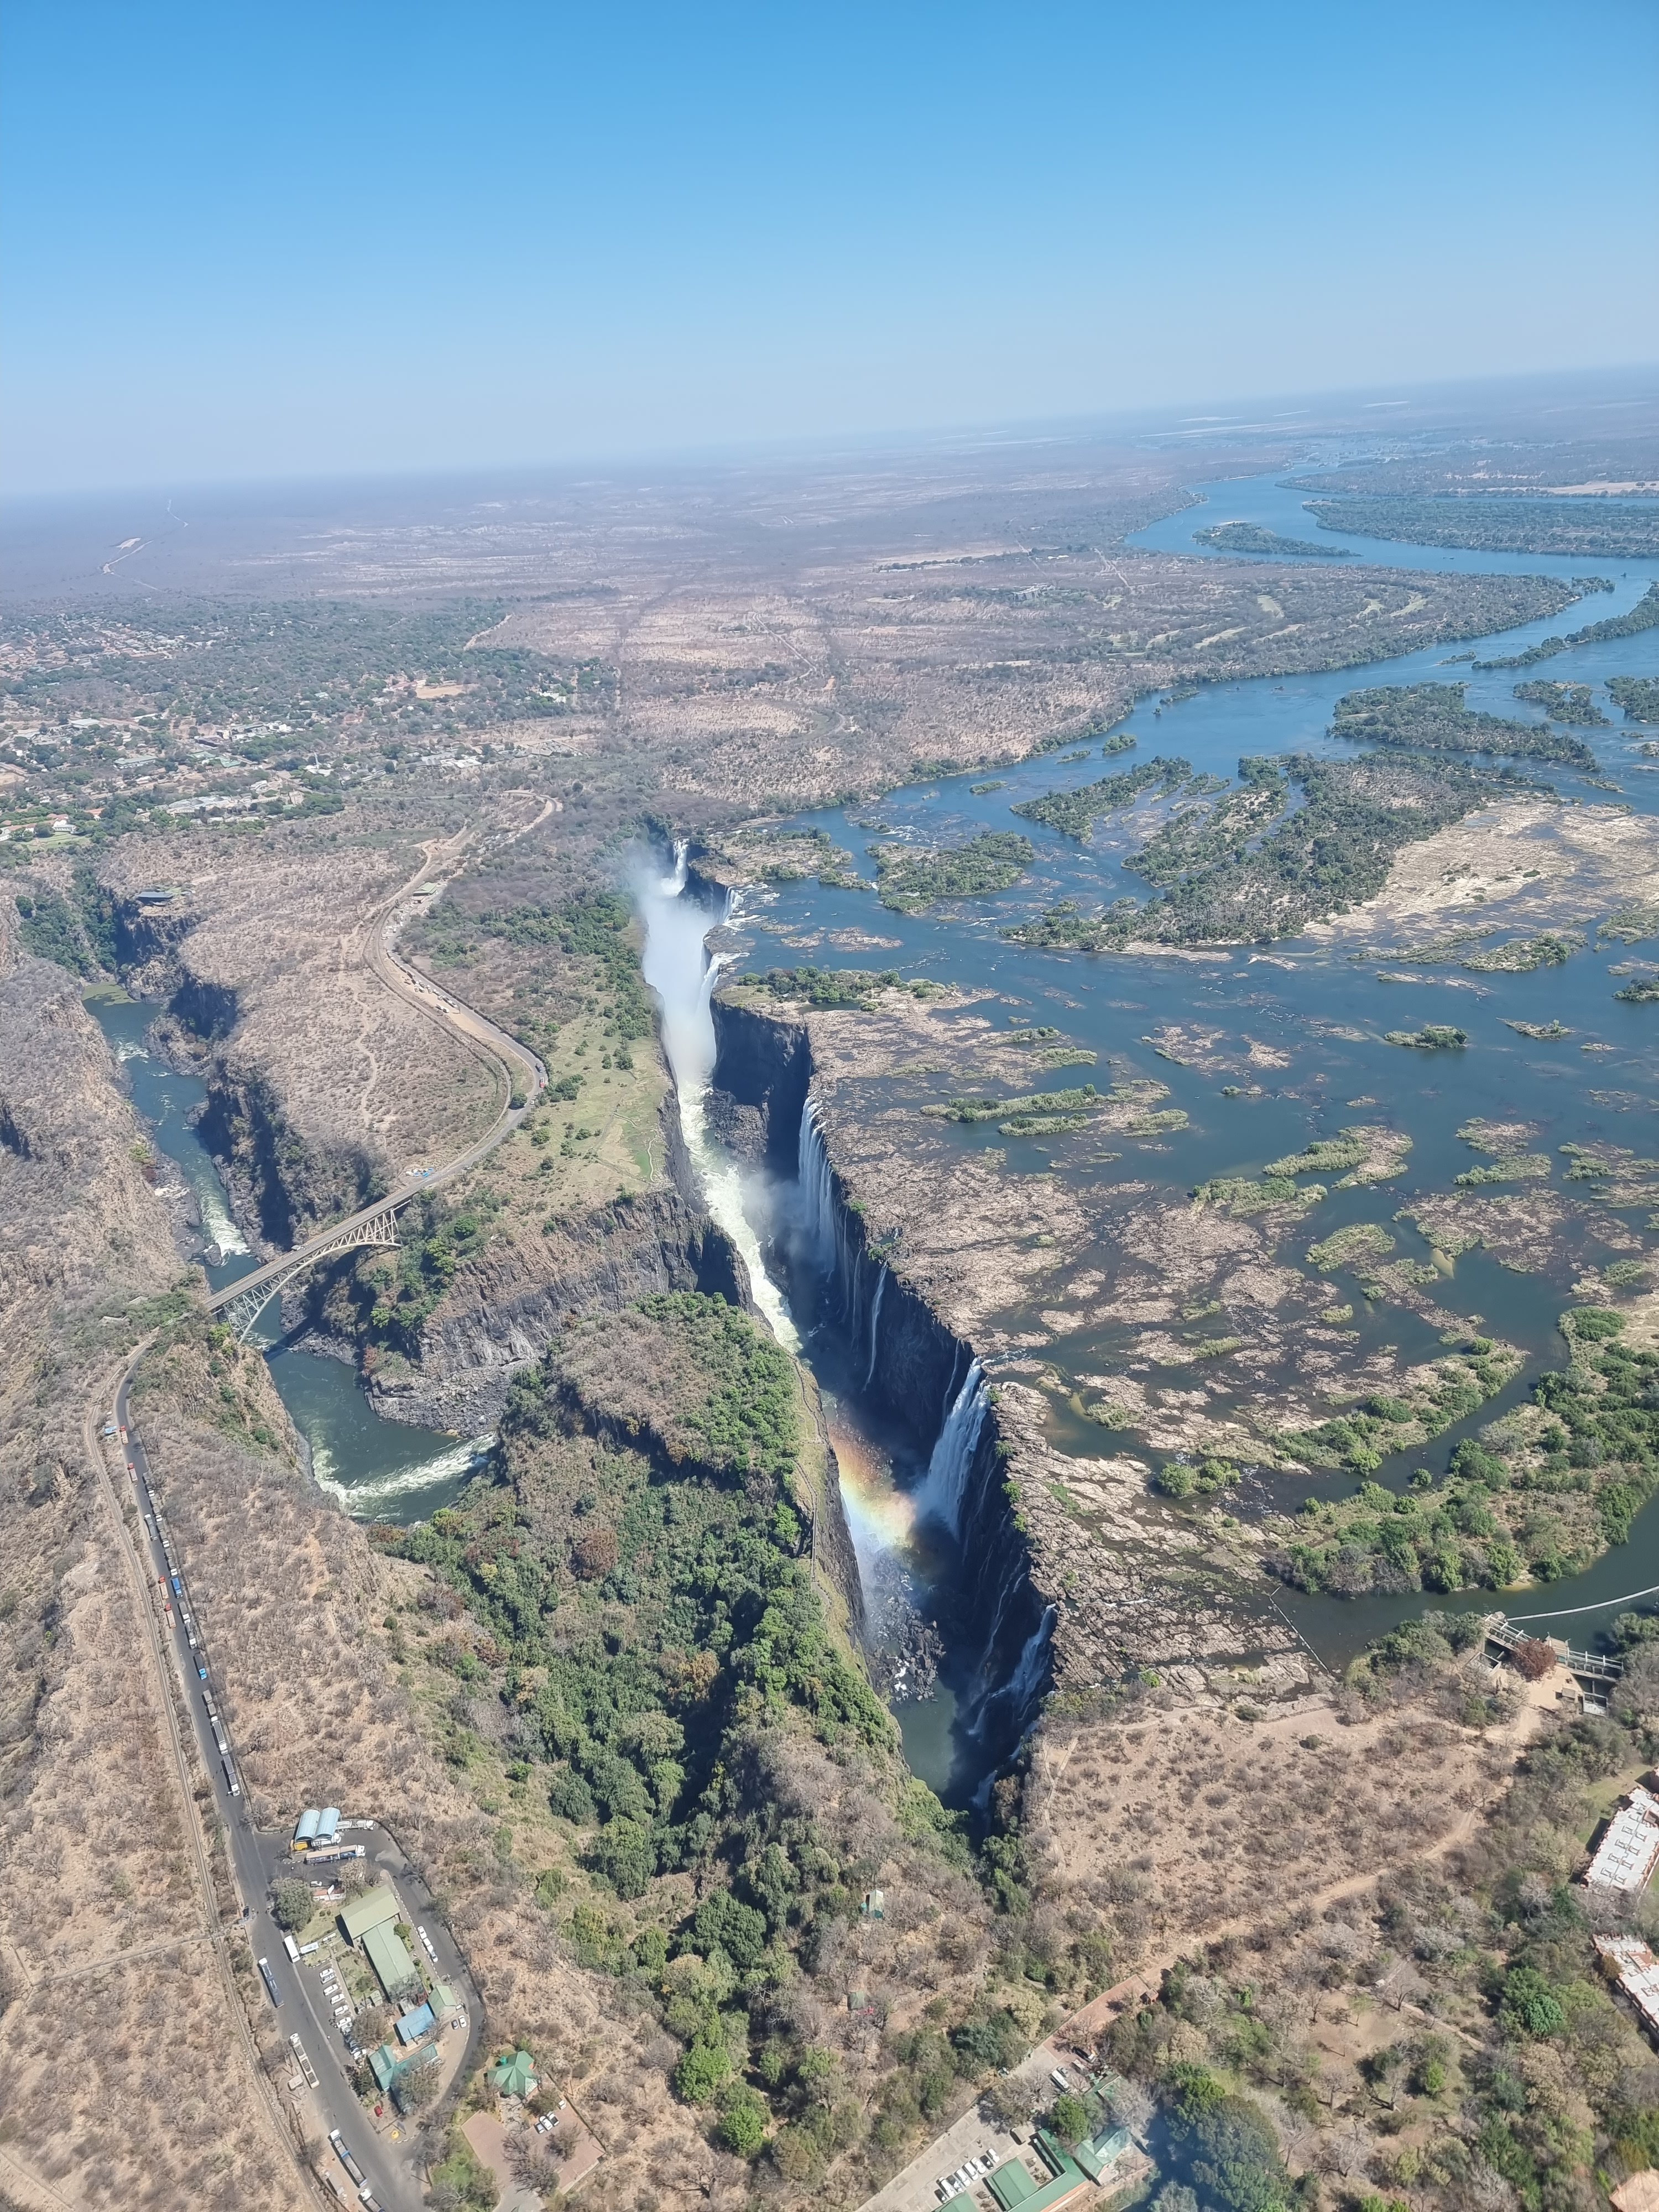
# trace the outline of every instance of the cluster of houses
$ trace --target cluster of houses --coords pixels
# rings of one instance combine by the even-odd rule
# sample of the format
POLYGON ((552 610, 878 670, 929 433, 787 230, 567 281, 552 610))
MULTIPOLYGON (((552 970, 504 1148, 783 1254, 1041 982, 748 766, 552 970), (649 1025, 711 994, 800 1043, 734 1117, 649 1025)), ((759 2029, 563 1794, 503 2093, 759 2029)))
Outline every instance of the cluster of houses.
MULTIPOLYGON (((1587 1887, 1609 1896, 1640 1897, 1659 1865, 1659 1796, 1640 1784, 1631 1790, 1612 1817, 1583 1877, 1587 1887)), ((1646 1941, 1634 1936, 1600 1934, 1594 1939, 1607 1971, 1632 2002, 1649 2030, 1659 2037, 1659 1960, 1646 1941)))
MULTIPOLYGON (((332 1930, 303 1944, 284 1938, 294 1960, 313 1957, 334 2011, 335 2024, 354 2053, 368 2064, 380 2094, 402 2104, 401 2087, 413 2069, 434 2063, 437 2040, 444 2028, 464 2019, 453 1990, 438 1976, 436 1950, 426 1929, 415 1924, 392 1881, 384 1879, 340 1903, 332 1930), (371 2048, 359 2043, 356 2024, 358 2011, 375 1984, 394 2013, 392 2035, 371 2048), (345 1954, 355 1952, 369 1972, 347 1969, 345 1954), (425 1959, 417 1958, 410 1942, 418 1941, 425 1959)), ((290 1847, 290 1865, 321 1891, 319 1903, 341 1894, 331 1887, 337 1875, 366 1856, 365 1845, 342 1840, 342 1827, 371 1827, 370 1822, 344 1822, 337 1808, 307 1808, 296 1825, 290 1847)))

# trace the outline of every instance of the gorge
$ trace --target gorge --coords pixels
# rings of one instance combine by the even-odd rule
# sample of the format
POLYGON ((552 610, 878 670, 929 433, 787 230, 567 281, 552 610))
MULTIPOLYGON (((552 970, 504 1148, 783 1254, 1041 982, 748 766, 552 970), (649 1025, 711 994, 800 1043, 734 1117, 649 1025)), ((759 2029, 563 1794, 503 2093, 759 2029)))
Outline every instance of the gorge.
POLYGON ((744 1257, 750 1295, 775 1335, 810 1366, 827 1415, 833 1480, 824 1514, 833 1527, 848 1518, 874 1669, 895 1702, 913 1768, 950 1803, 979 1793, 1040 1709, 1053 1615, 1036 1595, 1000 1470, 1001 1455, 990 1391, 977 1360, 883 1258, 868 1249, 863 1223, 831 1166, 811 1090, 811 1043, 804 1027, 758 1017, 716 996, 720 957, 705 941, 732 921, 732 901, 706 903, 714 887, 691 877, 682 846, 671 877, 641 878, 638 894, 646 933, 644 973, 658 995, 691 1172, 714 1218, 744 1257), (860 1476, 842 1506, 848 1466, 860 1476))

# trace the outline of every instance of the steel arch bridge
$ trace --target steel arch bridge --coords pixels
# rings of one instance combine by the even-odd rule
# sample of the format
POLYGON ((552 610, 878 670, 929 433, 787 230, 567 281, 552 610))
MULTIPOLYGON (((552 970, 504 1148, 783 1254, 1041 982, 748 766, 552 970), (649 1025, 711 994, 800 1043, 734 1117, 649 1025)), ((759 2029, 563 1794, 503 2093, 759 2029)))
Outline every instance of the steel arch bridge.
POLYGON ((414 1194, 404 1194, 366 1214, 356 1217, 310 1241, 298 1252, 269 1263, 215 1294, 209 1301, 210 1310, 234 1329, 239 1342, 246 1342, 264 1308, 301 1274, 322 1260, 349 1250, 397 1247, 396 1210, 414 1194))

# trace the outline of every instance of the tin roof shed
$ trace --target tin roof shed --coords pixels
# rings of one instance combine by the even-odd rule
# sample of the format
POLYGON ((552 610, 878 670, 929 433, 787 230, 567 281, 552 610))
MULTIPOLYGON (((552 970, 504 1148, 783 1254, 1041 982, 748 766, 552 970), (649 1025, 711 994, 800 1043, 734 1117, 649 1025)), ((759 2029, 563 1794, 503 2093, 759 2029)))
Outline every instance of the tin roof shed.
POLYGON ((316 1833, 318 1841, 333 1840, 337 1834, 341 1816, 339 1808, 331 1807, 322 1810, 319 1816, 316 1833))
POLYGON ((318 1808, 307 1808, 302 1813, 295 1832, 294 1840, 297 1843, 308 1843, 316 1838, 321 1815, 318 1808))
POLYGON ((428 2001, 398 2018, 395 2029, 400 2040, 406 2044, 412 2044, 431 2030, 434 2024, 433 2006, 428 2001))

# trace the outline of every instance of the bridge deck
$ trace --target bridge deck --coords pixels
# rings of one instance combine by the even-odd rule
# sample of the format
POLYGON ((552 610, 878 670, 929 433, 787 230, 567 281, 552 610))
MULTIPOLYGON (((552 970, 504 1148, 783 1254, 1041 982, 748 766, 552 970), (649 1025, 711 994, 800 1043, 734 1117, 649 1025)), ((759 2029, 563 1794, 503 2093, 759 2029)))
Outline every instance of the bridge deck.
MULTIPOLYGON (((1562 1654, 1561 1663, 1577 1677, 1607 1684, 1622 1678, 1624 1664, 1601 1655, 1576 1651, 1569 1648, 1562 1654)), ((1501 1615, 1486 1624, 1486 1640, 1511 1653, 1521 1643, 1533 1640, 1526 1630, 1517 1626, 1501 1615)))

